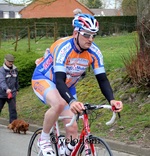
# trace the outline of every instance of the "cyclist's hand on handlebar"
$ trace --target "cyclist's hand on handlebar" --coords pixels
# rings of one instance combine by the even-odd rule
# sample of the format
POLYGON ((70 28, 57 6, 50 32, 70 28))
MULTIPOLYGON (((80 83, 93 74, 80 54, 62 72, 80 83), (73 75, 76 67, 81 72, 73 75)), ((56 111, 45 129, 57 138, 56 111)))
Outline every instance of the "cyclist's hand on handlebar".
POLYGON ((83 103, 76 101, 75 101, 71 103, 70 107, 71 111, 75 114, 79 113, 83 113, 81 112, 85 109, 83 103))
POLYGON ((111 100, 110 102, 111 106, 114 106, 115 107, 114 112, 120 112, 123 108, 123 103, 121 101, 111 100))

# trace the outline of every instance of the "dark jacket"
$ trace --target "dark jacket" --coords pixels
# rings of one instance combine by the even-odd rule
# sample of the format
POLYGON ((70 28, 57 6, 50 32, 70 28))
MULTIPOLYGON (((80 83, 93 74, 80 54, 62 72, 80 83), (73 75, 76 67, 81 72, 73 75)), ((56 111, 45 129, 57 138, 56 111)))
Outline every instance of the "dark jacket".
POLYGON ((14 97, 16 96, 16 92, 17 92, 19 88, 18 75, 18 71, 15 65, 13 65, 12 69, 8 68, 4 63, 2 67, 0 67, 0 98, 7 98, 6 90, 9 89, 13 90, 12 91, 13 98, 14 97))

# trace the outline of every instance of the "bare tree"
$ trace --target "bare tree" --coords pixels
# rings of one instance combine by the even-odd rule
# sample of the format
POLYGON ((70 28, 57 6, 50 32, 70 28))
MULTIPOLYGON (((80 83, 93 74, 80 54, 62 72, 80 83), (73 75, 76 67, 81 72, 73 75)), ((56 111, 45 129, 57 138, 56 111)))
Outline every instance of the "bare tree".
POLYGON ((115 8, 121 8, 121 4, 123 0, 115 0, 115 8))
POLYGON ((31 3, 33 1, 31 0, 4 0, 5 2, 15 5, 27 5, 31 3))
POLYGON ((137 50, 135 54, 136 55, 130 55, 129 59, 125 59, 123 60, 129 77, 130 77, 132 82, 142 89, 147 90, 149 93, 150 83, 150 15, 150 0, 146 0, 142 1, 143 0, 137 0, 137 19, 138 31, 140 47, 139 48, 138 43, 136 44, 137 50))
POLYGON ((150 52, 150 8, 149 10, 150 6, 150 0, 146 0, 142 1, 143 0, 137 0, 137 21, 139 30, 140 46, 140 50, 141 52, 148 51, 150 52))
POLYGON ((101 0, 103 5, 103 8, 111 8, 115 9, 120 8, 122 1, 123 0, 112 0, 114 1, 110 0, 101 0))
POLYGON ((137 15, 137 0, 123 0, 121 5, 123 13, 123 15, 131 16, 132 15, 137 15))
POLYGON ((39 4, 40 5, 45 4, 49 4, 57 0, 4 0, 5 2, 15 5, 27 5, 33 2, 37 1, 39 4))

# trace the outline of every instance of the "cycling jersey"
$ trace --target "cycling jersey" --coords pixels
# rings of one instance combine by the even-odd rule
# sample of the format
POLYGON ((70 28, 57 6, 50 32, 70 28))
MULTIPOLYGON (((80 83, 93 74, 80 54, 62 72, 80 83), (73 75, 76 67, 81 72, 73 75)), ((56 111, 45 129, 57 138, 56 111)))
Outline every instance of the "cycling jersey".
POLYGON ((55 89, 56 87, 60 94, 65 100, 68 104, 71 104, 76 98, 76 91, 75 86, 78 81, 82 75, 90 65, 92 66, 94 73, 95 74, 103 94, 109 102, 113 98, 113 94, 108 80, 106 76, 103 61, 103 57, 101 52, 97 46, 93 42, 91 45, 88 49, 81 52, 77 49, 74 43, 74 38, 70 36, 71 37, 62 38, 53 43, 50 48, 46 49, 46 51, 43 57, 36 60, 36 64, 37 66, 33 74, 32 81, 32 86, 35 93, 45 104, 46 102, 46 95, 49 91, 55 89))
POLYGON ((34 79, 36 79, 38 74, 38 78, 40 77, 39 73, 40 73, 55 83, 55 72, 65 72, 66 74, 66 84, 68 88, 74 86, 78 81, 80 77, 86 70, 91 64, 95 74, 96 75, 101 73, 105 73, 105 71, 103 63, 103 57, 101 52, 97 46, 93 43, 92 43, 91 47, 83 52, 80 52, 76 47, 74 43, 73 37, 65 37, 67 38, 62 38, 57 41, 53 43, 49 50, 47 49, 43 58, 38 59, 36 62, 37 66, 34 73, 33 78, 34 79))

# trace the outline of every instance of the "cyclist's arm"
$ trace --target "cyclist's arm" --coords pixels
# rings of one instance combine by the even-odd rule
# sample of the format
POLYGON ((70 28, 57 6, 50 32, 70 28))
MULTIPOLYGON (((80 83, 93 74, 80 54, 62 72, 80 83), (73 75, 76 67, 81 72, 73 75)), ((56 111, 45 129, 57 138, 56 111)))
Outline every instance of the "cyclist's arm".
POLYGON ((66 84, 65 85, 66 77, 66 73, 64 72, 57 72, 55 73, 56 83, 56 87, 58 90, 60 94, 63 98, 64 100, 65 98, 65 101, 70 105, 73 101, 77 101, 75 99, 70 92, 66 84))
POLYGON ((106 73, 100 73, 102 74, 97 74, 96 77, 101 90, 103 94, 110 104, 111 99, 112 100, 114 100, 113 92, 108 79, 106 75, 106 73))

